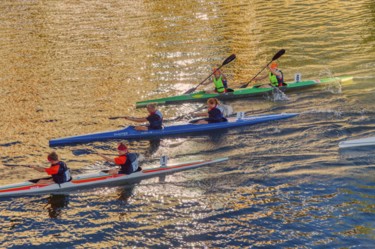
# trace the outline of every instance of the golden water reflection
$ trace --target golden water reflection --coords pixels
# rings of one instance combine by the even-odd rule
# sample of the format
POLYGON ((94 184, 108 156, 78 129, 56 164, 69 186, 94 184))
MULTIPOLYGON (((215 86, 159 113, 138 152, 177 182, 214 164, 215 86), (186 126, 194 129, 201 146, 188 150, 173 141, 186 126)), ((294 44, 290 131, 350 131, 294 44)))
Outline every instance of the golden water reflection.
MULTIPOLYGON (((374 76, 374 2, 369 0, 351 1, 297 1, 293 0, 277 1, 242 0, 216 1, 77 1, 16 1, 0 1, 0 111, 1 115, 0 160, 1 184, 22 181, 26 178, 40 176, 37 172, 25 172, 24 168, 3 166, 7 163, 46 163, 49 139, 118 128, 130 124, 123 120, 111 120, 107 117, 130 114, 136 116, 146 115, 144 109, 135 109, 134 102, 148 98, 168 96, 183 92, 201 81, 230 54, 235 53, 238 58, 223 68, 229 79, 229 85, 233 87, 252 78, 280 48, 285 48, 287 52, 279 61, 288 81, 297 72, 301 72, 304 79, 317 78, 327 73, 337 75, 374 76)), ((234 101, 235 110, 261 114, 271 111, 308 113, 292 122, 282 122, 240 130, 236 135, 230 134, 218 142, 205 138, 161 141, 160 146, 148 153, 151 158, 168 152, 174 157, 215 157, 223 154, 242 159, 226 165, 233 175, 219 167, 187 174, 198 187, 193 187, 175 175, 168 183, 158 182, 150 190, 148 185, 137 186, 132 193, 119 194, 113 190, 105 189, 95 195, 90 194, 73 196, 65 208, 47 206, 38 197, 13 201, 0 212, 4 220, 0 237, 4 247, 11 247, 12 243, 41 245, 50 241, 79 241, 80 247, 96 247, 99 242, 90 242, 100 230, 108 240, 100 241, 101 246, 127 246, 125 239, 133 242, 137 239, 126 232, 135 232, 141 238, 146 237, 144 247, 155 245, 162 239, 156 238, 155 226, 162 225, 167 238, 177 238, 185 246, 218 247, 214 240, 193 242, 201 232, 206 232, 207 237, 217 239, 216 231, 226 232, 237 231, 217 241, 226 243, 230 240, 256 245, 275 244, 302 236, 316 239, 311 231, 280 230, 278 226, 260 224, 259 219, 273 219, 287 223, 299 223, 298 218, 314 217, 323 227, 332 214, 328 207, 321 219, 314 213, 319 205, 297 206, 304 201, 301 195, 296 203, 289 203, 288 190, 283 191, 284 183, 274 189, 259 184, 252 187, 235 185, 237 178, 253 186, 253 179, 265 179, 269 176, 292 177, 299 175, 360 175, 367 169, 361 166, 320 168, 322 162, 334 162, 338 160, 337 142, 351 132, 330 135, 327 129, 335 130, 329 122, 351 129, 362 119, 372 120, 366 113, 373 106, 371 102, 358 106, 357 89, 371 92, 370 80, 364 83, 356 81, 354 85, 343 87, 343 93, 328 94, 322 88, 312 94, 291 95, 289 102, 275 103, 264 99, 234 101), (57 236, 32 227, 34 222, 40 227, 52 227, 57 236), (364 112, 363 117, 345 117, 339 113, 364 112), (180 230, 194 238, 189 242, 184 242, 180 230), (263 238, 273 234, 282 239, 271 241, 263 238), (60 228, 53 222, 56 218, 64 223, 60 228), (217 188, 227 191, 219 194, 210 192, 217 188), (211 223, 199 222, 205 218, 215 220, 211 223), (258 205, 266 210, 248 210, 258 205), (110 231, 114 225, 119 227, 117 232, 110 231), (261 206, 274 202, 275 207, 261 206), (176 192, 170 193, 167 187, 173 188, 176 192), (25 238, 24 242, 10 238, 25 238), (177 224, 177 230, 170 228, 177 224)), ((74 171, 100 159, 91 154, 75 156, 71 150, 97 147, 109 154, 116 143, 94 143, 89 145, 71 146, 57 148, 58 152, 74 171)), ((162 108, 167 118, 185 114, 199 106, 188 106, 162 108)), ((151 145, 147 142, 133 142, 132 150, 145 152, 151 145)), ((347 234, 363 234, 368 231, 366 225, 345 230, 347 234)), ((312 203, 336 198, 325 193, 320 197, 308 199, 312 203)), ((367 210, 373 206, 362 207, 367 210)))

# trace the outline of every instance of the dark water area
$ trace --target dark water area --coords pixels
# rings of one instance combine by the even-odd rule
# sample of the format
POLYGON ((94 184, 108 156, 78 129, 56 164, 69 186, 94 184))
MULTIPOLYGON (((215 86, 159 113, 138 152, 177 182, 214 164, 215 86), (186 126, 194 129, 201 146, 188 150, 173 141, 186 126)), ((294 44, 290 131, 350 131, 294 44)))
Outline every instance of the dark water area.
MULTIPOLYGON (((196 85, 229 55, 235 53, 238 59, 223 67, 230 86, 234 88, 249 80, 283 47, 287 51, 278 61, 289 82, 296 72, 302 73, 302 79, 317 79, 336 76, 354 76, 352 81, 336 82, 293 92, 277 92, 263 97, 226 101, 235 111, 253 115, 281 113, 300 113, 297 117, 207 134, 167 138, 151 141, 126 141, 131 151, 141 154, 141 166, 146 169, 158 165, 160 156, 168 155, 170 163, 229 156, 229 161, 178 173, 152 178, 131 184, 91 188, 69 193, 0 199, 0 248, 351 248, 375 248, 375 146, 339 149, 339 141, 375 136, 375 3, 369 0, 351 1, 205 1, 176 2, 164 1, 95 1, 5 1, 1 2, 0 47, 0 186, 45 176, 41 173, 12 165, 35 164, 47 166, 46 155, 55 149, 76 175, 109 167, 93 152, 98 151, 110 156, 115 156, 117 140, 49 148, 48 141, 53 138, 117 129, 135 123, 110 117, 128 115, 140 117, 147 111, 134 108, 137 101, 180 94, 196 85)), ((188 116, 191 111, 204 109, 203 104, 195 103, 159 107, 167 119, 188 116)))

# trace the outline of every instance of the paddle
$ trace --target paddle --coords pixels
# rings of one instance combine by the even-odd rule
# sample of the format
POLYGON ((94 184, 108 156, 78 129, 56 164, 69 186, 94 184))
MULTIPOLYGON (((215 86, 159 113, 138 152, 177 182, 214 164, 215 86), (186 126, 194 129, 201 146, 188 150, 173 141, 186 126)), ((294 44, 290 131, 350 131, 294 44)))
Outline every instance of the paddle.
MULTIPOLYGON (((71 151, 73 155, 77 156, 86 155, 94 154, 98 154, 100 153, 93 149, 87 149, 89 148, 85 149, 83 148, 81 149, 75 149, 71 151)), ((104 155, 113 156, 117 156, 119 155, 113 154, 106 154, 104 155)))
POLYGON ((11 164, 6 163, 2 164, 5 166, 16 167, 26 167, 30 168, 30 165, 22 164, 11 164))
POLYGON ((260 73, 267 67, 272 63, 272 61, 277 60, 279 58, 286 52, 285 49, 282 49, 275 54, 270 62, 260 71, 248 82, 240 87, 241 88, 246 88, 260 73))
POLYGON ((109 119, 114 120, 115 119, 119 119, 127 117, 128 116, 116 116, 112 117, 109 117, 109 119))
POLYGON ((209 78, 218 70, 225 65, 229 63, 235 59, 237 55, 233 54, 231 55, 226 59, 224 61, 220 67, 218 68, 213 72, 206 78, 195 87, 192 88, 185 92, 184 94, 189 94, 193 92, 202 84, 209 78))
MULTIPOLYGON (((183 119, 195 112, 205 109, 207 107, 204 105, 200 107, 194 111, 190 112, 191 113, 181 115, 171 119, 163 119, 163 122, 167 122, 165 123, 177 121, 181 119, 183 119)), ((109 119, 113 120, 127 117, 129 116, 112 116, 114 117, 109 117, 109 119)))

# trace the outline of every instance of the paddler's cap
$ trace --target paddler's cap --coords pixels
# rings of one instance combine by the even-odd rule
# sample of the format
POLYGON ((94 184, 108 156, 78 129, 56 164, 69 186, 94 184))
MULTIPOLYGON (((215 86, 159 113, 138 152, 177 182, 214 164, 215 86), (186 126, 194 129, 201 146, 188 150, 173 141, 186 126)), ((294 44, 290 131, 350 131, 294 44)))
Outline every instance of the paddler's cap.
POLYGON ((121 143, 120 143, 118 147, 118 150, 121 151, 127 151, 127 148, 125 144, 121 143))
POLYGON ((58 156, 56 152, 52 152, 47 156, 47 160, 50 162, 54 161, 58 161, 58 156))
POLYGON ((274 69, 278 67, 278 63, 274 61, 270 64, 270 68, 274 69))

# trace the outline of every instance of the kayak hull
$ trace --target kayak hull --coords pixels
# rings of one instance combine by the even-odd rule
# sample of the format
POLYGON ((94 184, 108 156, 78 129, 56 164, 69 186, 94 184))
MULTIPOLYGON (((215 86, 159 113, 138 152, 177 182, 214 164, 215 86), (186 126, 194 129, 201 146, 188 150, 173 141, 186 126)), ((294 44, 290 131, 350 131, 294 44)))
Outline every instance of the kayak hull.
POLYGON ((296 113, 286 113, 282 114, 263 115, 247 117, 238 120, 235 118, 228 118, 228 122, 224 122, 207 124, 189 124, 165 126, 162 130, 136 131, 134 127, 130 126, 120 130, 109 131, 61 138, 53 139, 49 141, 49 146, 61 146, 69 144, 88 143, 88 142, 101 141, 113 139, 126 139, 133 140, 150 139, 163 137, 198 133, 236 127, 252 125, 259 123, 290 118, 296 116, 296 113))
POLYGON ((84 188, 101 186, 106 185, 112 186, 114 185, 127 184, 137 182, 144 179, 185 170, 196 168, 216 163, 227 161, 228 157, 209 160, 201 160, 193 161, 170 165, 163 167, 161 166, 148 169, 144 169, 128 175, 116 174, 118 175, 110 175, 102 171, 94 173, 78 175, 73 177, 72 181, 61 184, 54 184, 46 185, 33 183, 34 180, 2 186, 0 188, 0 197, 10 197, 17 196, 34 195, 52 193, 58 193, 67 192, 84 188))
MULTIPOLYGON (((224 93, 221 94, 217 93, 206 93, 202 91, 190 94, 187 94, 169 97, 164 98, 154 99, 136 102, 136 107, 138 108, 147 106, 147 104, 154 103, 161 105, 173 104, 185 102, 201 102, 206 100, 209 98, 217 98, 221 100, 229 100, 241 98, 253 97, 262 96, 267 93, 271 93, 273 90, 273 88, 262 88, 252 87, 250 88, 244 88, 236 89, 232 92, 224 93)), ((316 86, 320 84, 329 83, 337 81, 343 82, 344 81, 352 80, 354 78, 350 76, 341 77, 327 78, 316 80, 311 80, 296 82, 287 83, 288 85, 280 88, 280 90, 284 91, 289 91, 301 89, 316 86)))
POLYGON ((374 136, 372 137, 371 137, 359 139, 343 141, 342 140, 339 144, 339 148, 346 148, 355 147, 370 146, 374 146, 375 144, 375 136, 374 136))

